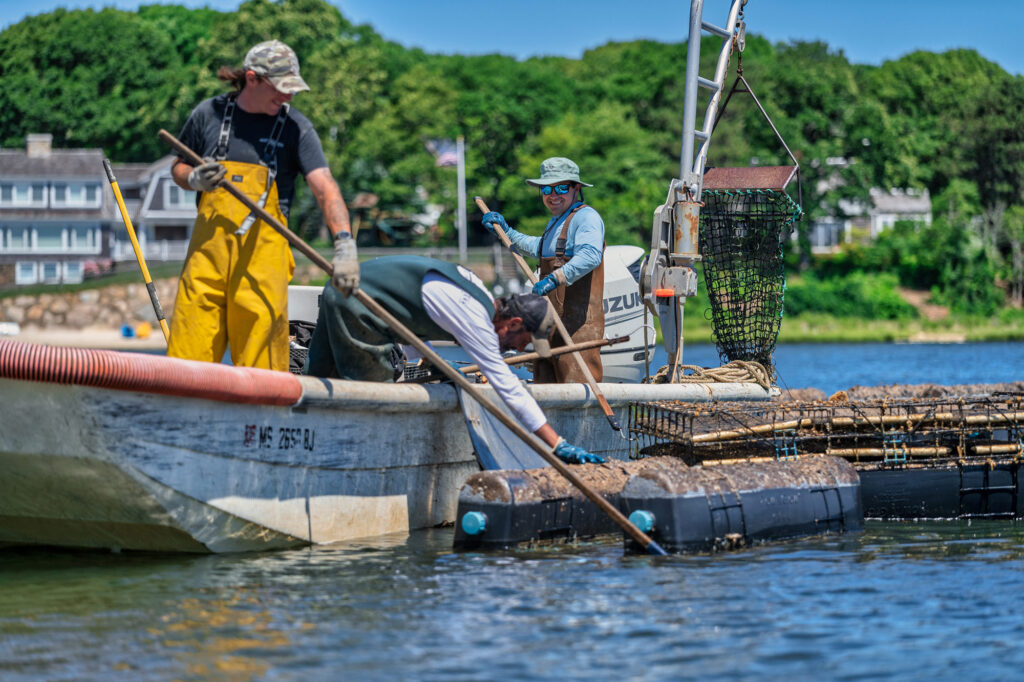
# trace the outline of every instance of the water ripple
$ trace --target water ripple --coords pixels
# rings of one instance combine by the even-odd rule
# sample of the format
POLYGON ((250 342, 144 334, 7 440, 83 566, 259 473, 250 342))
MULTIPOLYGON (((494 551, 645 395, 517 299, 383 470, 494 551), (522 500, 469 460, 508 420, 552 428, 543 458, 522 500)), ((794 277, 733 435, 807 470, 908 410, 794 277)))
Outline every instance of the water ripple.
POLYGON ((619 542, 499 553, 452 554, 450 529, 305 550, 248 555, 192 557, 9 550, 0 552, 0 673, 3 680, 56 679, 306 679, 340 673, 359 679, 412 678, 426 680, 536 679, 556 680, 781 677, 849 679, 910 676, 940 679, 1017 677, 1024 661, 1019 642, 1024 630, 1016 598, 1024 585, 1024 527, 1007 522, 869 523, 863 534, 757 547, 726 555, 657 558, 623 556, 619 542))

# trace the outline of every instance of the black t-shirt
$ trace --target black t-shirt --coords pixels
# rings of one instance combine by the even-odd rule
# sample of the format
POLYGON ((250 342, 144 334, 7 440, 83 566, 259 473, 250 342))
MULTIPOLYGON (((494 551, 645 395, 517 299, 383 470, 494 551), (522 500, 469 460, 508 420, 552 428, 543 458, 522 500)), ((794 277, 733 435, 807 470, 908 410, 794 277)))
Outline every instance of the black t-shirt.
MULTIPOLYGON (((278 168, 276 180, 282 213, 287 220, 294 191, 295 179, 300 172, 304 177, 311 171, 328 166, 320 141, 310 121, 294 108, 290 108, 284 128, 278 142, 277 160, 278 168)), ((258 164, 277 117, 246 112, 236 103, 233 114, 227 156, 227 160, 258 164)), ((202 101, 192 112, 178 137, 182 142, 201 156, 212 158, 215 154, 228 93, 202 101)))

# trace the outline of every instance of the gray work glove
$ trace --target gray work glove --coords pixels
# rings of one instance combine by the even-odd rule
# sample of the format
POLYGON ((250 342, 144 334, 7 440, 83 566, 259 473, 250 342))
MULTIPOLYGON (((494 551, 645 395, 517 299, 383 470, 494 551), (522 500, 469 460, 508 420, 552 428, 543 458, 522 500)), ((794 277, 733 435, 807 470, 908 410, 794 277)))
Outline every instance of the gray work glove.
POLYGON ((360 272, 355 241, 349 232, 339 232, 335 238, 335 247, 332 265, 334 273, 331 279, 332 286, 345 296, 349 296, 358 288, 360 272))
POLYGON ((226 167, 209 157, 205 157, 200 165, 193 168, 188 177, 187 182, 190 188, 198 192, 210 192, 215 190, 226 174, 226 167))

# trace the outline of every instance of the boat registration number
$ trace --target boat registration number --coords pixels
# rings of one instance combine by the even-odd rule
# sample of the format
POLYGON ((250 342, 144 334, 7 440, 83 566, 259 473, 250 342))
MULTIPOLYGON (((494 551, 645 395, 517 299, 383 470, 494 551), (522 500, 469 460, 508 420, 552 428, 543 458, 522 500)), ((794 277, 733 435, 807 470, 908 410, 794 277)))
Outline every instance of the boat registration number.
POLYGON ((301 449, 313 452, 315 445, 315 429, 296 427, 281 427, 250 425, 245 425, 243 443, 244 447, 255 447, 261 449, 271 449, 286 450, 301 449))

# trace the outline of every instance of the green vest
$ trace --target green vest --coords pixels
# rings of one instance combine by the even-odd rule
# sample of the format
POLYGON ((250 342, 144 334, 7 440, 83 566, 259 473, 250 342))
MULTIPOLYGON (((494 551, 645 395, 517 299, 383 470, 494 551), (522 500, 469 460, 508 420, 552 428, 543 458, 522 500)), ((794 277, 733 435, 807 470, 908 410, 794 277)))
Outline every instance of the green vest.
POLYGON ((451 335, 436 324, 427 314, 422 301, 422 280, 429 272, 435 272, 449 279, 483 305, 489 318, 493 318, 495 310, 492 302, 486 293, 476 284, 461 275, 456 264, 421 256, 385 256, 363 262, 360 267, 360 288, 420 338, 434 340, 454 340, 451 335))

